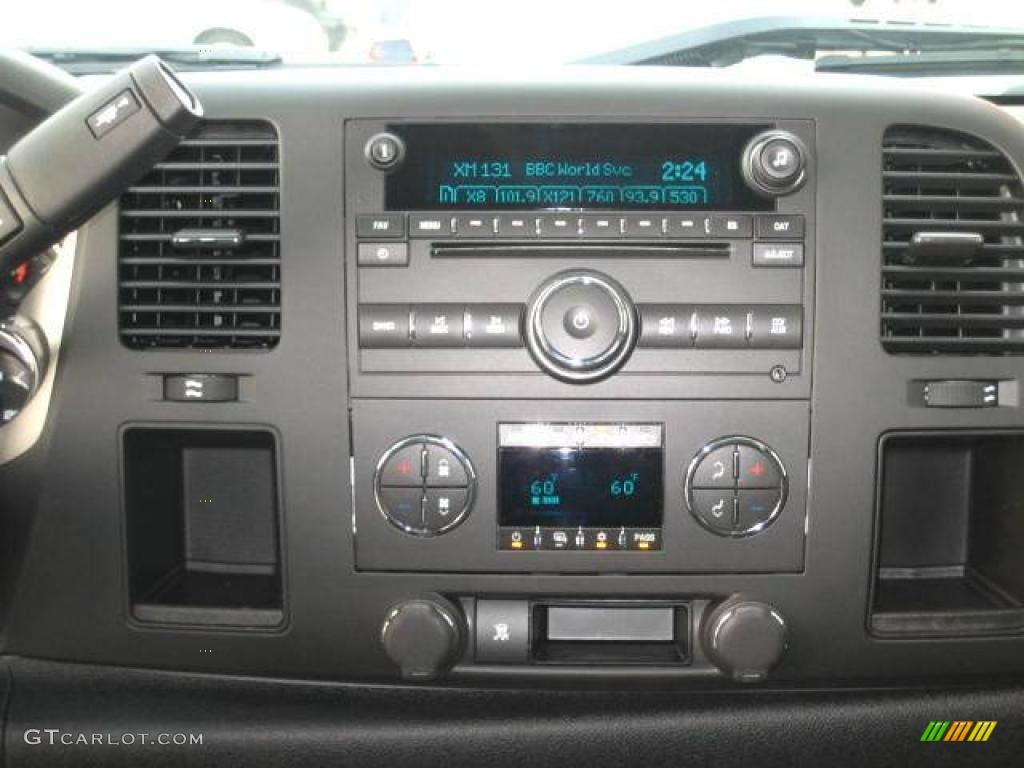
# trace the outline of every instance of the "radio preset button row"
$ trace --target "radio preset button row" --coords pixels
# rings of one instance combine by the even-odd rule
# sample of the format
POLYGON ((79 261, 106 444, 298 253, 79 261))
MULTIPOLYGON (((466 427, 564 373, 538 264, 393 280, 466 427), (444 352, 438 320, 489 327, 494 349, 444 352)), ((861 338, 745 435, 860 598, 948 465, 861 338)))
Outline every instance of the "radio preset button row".
POLYGON ((521 347, 523 343, 521 331, 523 306, 518 304, 363 304, 358 308, 358 324, 359 346, 366 349, 387 348, 508 348, 521 347))
MULTIPOLYGON (((530 213, 463 213, 409 214, 408 234, 414 238, 490 239, 494 238, 525 239, 541 238, 556 239, 660 239, 664 238, 703 239, 749 239, 755 236, 767 240, 802 240, 805 232, 804 215, 750 214, 697 214, 672 212, 588 214, 530 213)), ((361 238, 386 239, 403 237, 405 230, 404 214, 357 216, 357 236, 361 238)))
POLYGON ((803 313, 801 305, 696 305, 642 304, 638 306, 641 322, 641 330, 638 346, 643 348, 684 349, 692 348, 707 349, 801 349, 803 340, 803 313))

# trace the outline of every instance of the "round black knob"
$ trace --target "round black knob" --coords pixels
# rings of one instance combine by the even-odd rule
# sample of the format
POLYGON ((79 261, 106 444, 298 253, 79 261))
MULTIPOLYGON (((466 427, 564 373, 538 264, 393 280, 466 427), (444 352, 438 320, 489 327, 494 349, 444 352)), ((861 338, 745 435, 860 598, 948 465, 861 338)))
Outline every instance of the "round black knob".
POLYGON ((637 329, 636 310, 626 291, 608 276, 590 270, 574 270, 555 275, 537 290, 528 305, 526 328, 527 345, 538 365, 555 377, 574 383, 584 383, 598 380, 614 372, 626 361, 636 343, 637 329))
POLYGON ((789 194, 800 188, 806 178, 807 151, 802 142, 794 135, 781 131, 768 131, 757 136, 749 143, 744 151, 742 168, 745 180, 750 187, 760 194, 773 197, 789 194))
POLYGON ((47 347, 42 333, 33 323, 17 317, 0 321, 0 427, 13 420, 29 402, 36 391, 45 373, 47 361, 47 347))
POLYGON ((392 607, 388 612, 381 630, 381 637, 385 652, 399 667, 403 677, 411 679, 433 679, 447 671, 456 662, 464 647, 465 623, 458 609, 450 602, 439 596, 427 596, 402 602, 392 607))
POLYGON ((704 618, 701 634, 702 646, 707 657, 724 673, 736 681, 746 683, 763 681, 785 652, 788 642, 788 633, 785 621, 777 609, 766 603, 740 596, 734 596, 715 607, 704 618))
POLYGON ((396 168, 404 158, 405 152, 404 142, 396 135, 389 133, 381 133, 375 135, 368 140, 365 149, 366 158, 374 168, 384 171, 390 171, 396 168))

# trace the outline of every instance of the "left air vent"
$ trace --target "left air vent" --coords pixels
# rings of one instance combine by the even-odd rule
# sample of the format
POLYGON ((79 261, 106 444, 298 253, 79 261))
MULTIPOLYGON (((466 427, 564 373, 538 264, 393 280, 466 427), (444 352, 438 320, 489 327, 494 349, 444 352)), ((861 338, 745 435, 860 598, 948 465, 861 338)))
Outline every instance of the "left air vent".
POLYGON ((209 121, 120 198, 119 266, 120 333, 123 344, 134 349, 160 348, 257 350, 275 347, 281 334, 280 301, 281 259, 280 226, 279 141, 274 127, 262 121, 209 121))

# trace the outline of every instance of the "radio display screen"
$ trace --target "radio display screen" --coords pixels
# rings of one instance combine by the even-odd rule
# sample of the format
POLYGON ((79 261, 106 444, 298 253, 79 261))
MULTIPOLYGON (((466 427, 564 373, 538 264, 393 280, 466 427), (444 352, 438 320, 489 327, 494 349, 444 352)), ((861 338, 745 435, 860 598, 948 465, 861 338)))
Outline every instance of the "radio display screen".
POLYGON ((402 138, 406 146, 404 162, 386 178, 385 203, 388 210, 712 210, 773 210, 774 203, 752 192, 742 180, 741 153, 750 138, 770 126, 725 124, 393 124, 387 129, 402 138))
POLYGON ((551 424, 539 425, 502 425, 499 452, 499 526, 558 528, 661 528, 663 513, 663 451, 660 425, 551 424))

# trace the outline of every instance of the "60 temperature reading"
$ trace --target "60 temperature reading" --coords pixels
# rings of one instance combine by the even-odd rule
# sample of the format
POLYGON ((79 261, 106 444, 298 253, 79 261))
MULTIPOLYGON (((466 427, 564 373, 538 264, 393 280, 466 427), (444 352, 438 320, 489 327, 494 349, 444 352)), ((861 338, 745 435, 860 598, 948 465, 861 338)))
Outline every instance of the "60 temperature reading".
POLYGON ((639 473, 632 473, 623 478, 613 480, 610 485, 610 492, 613 497, 630 497, 635 495, 639 478, 639 473))

